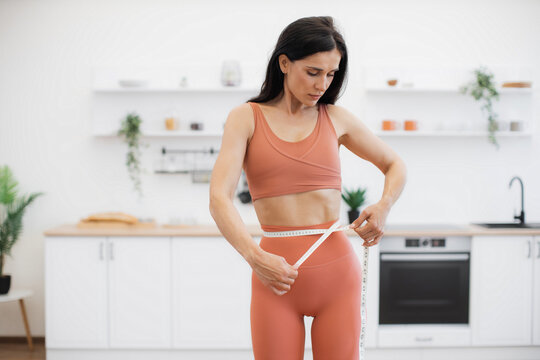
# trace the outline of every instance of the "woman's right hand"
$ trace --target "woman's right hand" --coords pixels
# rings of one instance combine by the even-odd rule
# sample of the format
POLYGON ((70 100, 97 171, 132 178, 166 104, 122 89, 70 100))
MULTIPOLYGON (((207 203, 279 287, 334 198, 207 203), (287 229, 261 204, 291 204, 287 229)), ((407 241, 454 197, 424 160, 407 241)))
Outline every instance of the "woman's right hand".
POLYGON ((251 261, 251 266, 257 276, 263 284, 271 289, 275 294, 280 296, 288 292, 298 275, 298 269, 286 262, 284 257, 273 254, 262 250, 255 260, 251 261))

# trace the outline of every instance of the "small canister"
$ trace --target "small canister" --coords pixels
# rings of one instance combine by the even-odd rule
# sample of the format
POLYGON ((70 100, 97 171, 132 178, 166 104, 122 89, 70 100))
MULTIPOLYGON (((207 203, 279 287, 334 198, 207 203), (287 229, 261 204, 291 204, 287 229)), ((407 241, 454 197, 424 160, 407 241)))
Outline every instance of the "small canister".
POLYGON ((417 130, 417 122, 418 121, 409 119, 410 120, 404 120, 404 130, 407 131, 413 131, 417 130))
POLYGON ((397 123, 395 120, 385 119, 386 120, 382 120, 382 130, 387 131, 392 131, 397 129, 397 123))

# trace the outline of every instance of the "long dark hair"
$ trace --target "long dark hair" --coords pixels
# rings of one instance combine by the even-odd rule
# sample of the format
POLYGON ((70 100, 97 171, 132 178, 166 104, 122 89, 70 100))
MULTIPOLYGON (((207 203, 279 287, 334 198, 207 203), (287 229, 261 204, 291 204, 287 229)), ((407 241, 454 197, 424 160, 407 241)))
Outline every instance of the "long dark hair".
POLYGON ((301 18, 288 25, 282 32, 279 37, 275 48, 270 58, 267 68, 265 81, 263 83, 259 94, 246 102, 264 103, 271 100, 278 96, 283 91, 284 75, 279 66, 278 59, 281 54, 285 54, 293 62, 319 52, 331 51, 336 47, 342 56, 339 65, 339 70, 335 72, 334 77, 330 86, 317 103, 335 104, 336 99, 341 96, 340 92, 345 78, 347 74, 347 65, 348 61, 347 50, 344 39, 335 27, 333 18, 329 16, 320 16, 318 17, 307 17, 301 18))

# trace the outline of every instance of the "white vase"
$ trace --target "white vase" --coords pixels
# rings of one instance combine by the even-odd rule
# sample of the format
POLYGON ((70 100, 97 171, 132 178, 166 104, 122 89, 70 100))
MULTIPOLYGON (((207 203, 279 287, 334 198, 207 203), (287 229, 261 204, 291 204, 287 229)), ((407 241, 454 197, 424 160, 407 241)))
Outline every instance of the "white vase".
POLYGON ((240 65, 237 60, 225 60, 222 65, 221 79, 222 85, 227 86, 239 86, 241 82, 241 74, 240 65))

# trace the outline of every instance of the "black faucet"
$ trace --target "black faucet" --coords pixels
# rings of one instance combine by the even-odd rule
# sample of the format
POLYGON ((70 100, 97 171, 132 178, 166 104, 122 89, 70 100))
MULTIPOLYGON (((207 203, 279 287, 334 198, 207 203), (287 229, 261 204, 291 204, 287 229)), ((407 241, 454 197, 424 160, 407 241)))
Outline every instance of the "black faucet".
POLYGON ((512 184, 515 179, 519 180, 521 187, 521 213, 518 217, 518 215, 514 215, 514 219, 519 219, 521 224, 523 224, 525 223, 524 204, 524 188, 522 180, 517 176, 514 176, 511 180, 509 184, 509 188, 511 188, 512 184))

